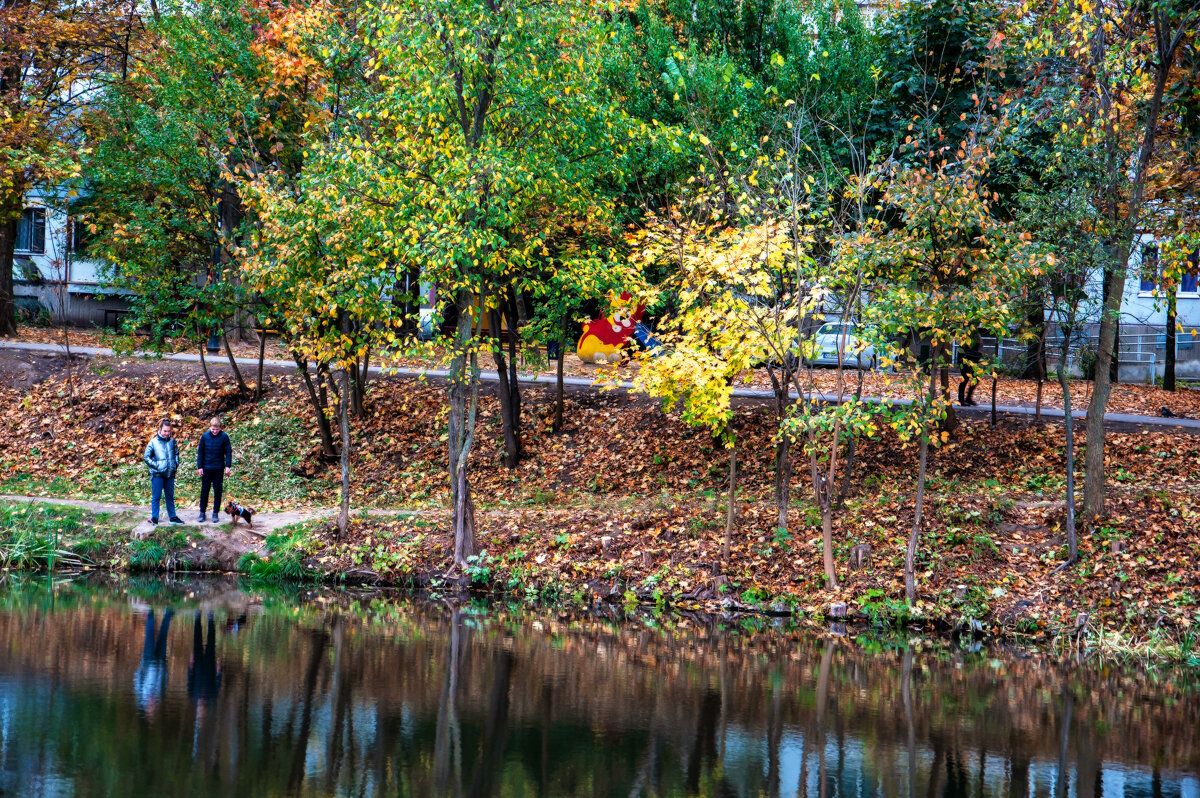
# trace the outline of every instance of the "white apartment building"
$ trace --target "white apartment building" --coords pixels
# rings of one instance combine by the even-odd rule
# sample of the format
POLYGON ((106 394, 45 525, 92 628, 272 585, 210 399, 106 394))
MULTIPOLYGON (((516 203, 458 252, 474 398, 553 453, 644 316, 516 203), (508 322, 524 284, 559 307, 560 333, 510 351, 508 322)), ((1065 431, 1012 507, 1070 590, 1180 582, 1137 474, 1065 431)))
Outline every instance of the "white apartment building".
POLYGON ((18 221, 13 270, 16 299, 19 310, 27 319, 47 316, 54 321, 89 327, 115 324, 120 314, 128 309, 126 292, 105 286, 102 263, 77 256, 88 234, 86 228, 75 223, 66 212, 64 198, 39 190, 32 190, 26 196, 25 206, 18 221))
MULTIPOLYGON (((1163 283, 1158 244, 1153 234, 1140 235, 1132 250, 1121 308, 1121 338, 1118 357, 1127 365, 1131 381, 1149 381, 1153 363, 1153 373, 1161 377, 1164 370, 1170 302, 1163 283)), ((1200 379, 1200 253, 1193 253, 1189 266, 1173 288, 1175 309, 1176 343, 1176 376, 1182 379, 1200 379)))

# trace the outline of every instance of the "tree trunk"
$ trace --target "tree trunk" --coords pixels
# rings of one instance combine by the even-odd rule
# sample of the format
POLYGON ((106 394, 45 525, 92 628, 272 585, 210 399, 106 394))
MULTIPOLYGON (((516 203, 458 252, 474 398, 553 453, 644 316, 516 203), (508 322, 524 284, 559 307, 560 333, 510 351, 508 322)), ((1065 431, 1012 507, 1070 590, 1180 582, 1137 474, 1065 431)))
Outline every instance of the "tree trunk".
MULTIPOLYGON (((1026 324, 1035 334, 1027 345, 1024 368, 1020 376, 1025 379, 1034 379, 1040 383, 1046 380, 1045 341, 1046 335, 1045 312, 1045 298, 1040 286, 1030 291, 1030 310, 1026 318, 1026 324)), ((998 338, 996 358, 1000 358, 1000 346, 998 338)))
POLYGON ((287 794, 298 794, 304 778, 308 749, 312 736, 312 723, 313 707, 321 666, 326 658, 326 650, 329 644, 329 635, 323 631, 314 635, 313 647, 305 670, 301 719, 297 735, 292 741, 295 745, 290 765, 287 794))
POLYGON ((365 398, 369 384, 370 374, 370 369, 371 349, 368 347, 364 350, 363 359, 357 380, 354 385, 355 399, 357 410, 357 414, 361 416, 365 407, 365 398))
POLYGON ((1058 744, 1058 787, 1055 792, 1056 796, 1067 796, 1070 777, 1067 767, 1067 751, 1070 740, 1070 724, 1075 708, 1075 696, 1068 686, 1064 686, 1062 693, 1063 710, 1062 715, 1062 735, 1058 744))
MULTIPOLYGON (((850 436, 844 468, 843 481, 836 500, 835 509, 840 512, 844 507, 850 488, 852 476, 857 465, 856 456, 856 436, 850 436)), ((855 395, 855 400, 860 402, 864 384, 864 370, 858 369, 858 383, 855 395)))
POLYGON ((266 332, 264 328, 260 333, 259 350, 256 381, 255 396, 256 401, 262 399, 264 392, 263 387, 266 338, 266 332))
POLYGON ((788 531, 788 508, 790 496, 791 459, 789 441, 782 434, 776 446, 776 459, 774 483, 774 495, 777 513, 776 530, 784 532, 788 531))
POLYGON ((559 347, 556 380, 556 400, 552 430, 556 433, 561 432, 564 422, 563 416, 564 410, 564 364, 567 340, 566 335, 566 321, 564 320, 559 342, 559 347))
POLYGON ((852 475, 857 464, 856 457, 856 438, 852 436, 849 440, 847 447, 847 452, 845 460, 843 477, 841 486, 834 504, 834 509, 839 512, 843 509, 850 490, 852 475))
POLYGON ((0 336, 8 337, 17 335, 14 271, 14 258, 18 224, 24 201, 24 184, 16 179, 16 175, 10 171, 8 177, 14 180, 11 186, 0 198, 0 336))
POLYGON ((510 395, 511 423, 515 440, 518 461, 523 452, 521 433, 522 406, 518 373, 517 337, 522 323, 520 307, 516 289, 509 289, 506 305, 507 317, 508 367, 509 371, 508 388, 510 395))
POLYGON ((1040 306, 1038 311, 1041 321, 1038 331, 1037 348, 1036 354, 1037 360, 1036 368, 1037 388, 1037 396, 1035 410, 1035 423, 1040 424, 1041 420, 1044 385, 1048 377, 1048 367, 1046 345, 1047 330, 1044 317, 1044 306, 1040 306))
POLYGON ((453 763, 461 764, 460 733, 456 707, 456 699, 458 688, 459 651, 461 631, 461 612, 454 609, 450 623, 449 648, 446 659, 446 671, 440 695, 435 725, 433 761, 433 780, 434 794, 440 796, 460 793, 450 790, 450 777, 453 763))
POLYGON ((820 509, 822 526, 823 562, 826 578, 826 588, 830 590, 836 590, 838 586, 832 548, 832 507, 829 494, 830 485, 823 491, 824 497, 820 504, 820 509))
POLYGON ((917 754, 915 734, 915 716, 912 695, 913 650, 910 646, 905 648, 902 667, 901 690, 901 699, 905 715, 906 726, 907 778, 908 783, 907 795, 911 798, 915 798, 916 792, 917 766, 917 754))
POLYGON ((767 798, 779 798, 780 792, 783 725, 782 711, 783 695, 783 688, 781 682, 775 682, 772 686, 772 694, 768 719, 767 736, 767 755, 768 759, 767 776, 767 798))
POLYGON ((1056 796, 1064 798, 1069 794, 1068 754, 1070 733, 1073 716, 1073 695, 1068 687, 1064 686, 1061 691, 1064 705, 1063 714, 1061 722, 1060 743, 1058 765, 1056 796))
POLYGON ((1089 526, 1105 514, 1105 493, 1104 457, 1105 443, 1104 416, 1113 381, 1110 369, 1113 363, 1121 298, 1124 292, 1125 268, 1106 268, 1105 280, 1106 290, 1101 320, 1093 391, 1086 416, 1086 436, 1084 506, 1089 526))
POLYGON ((471 497, 468 476, 469 456, 473 441, 478 401, 479 379, 477 356, 472 345, 475 337, 471 313, 473 302, 469 291, 462 289, 457 301, 458 315, 455 342, 455 353, 451 363, 449 379, 448 455, 451 481, 453 553, 454 567, 460 569, 467 565, 467 559, 477 553, 478 547, 475 526, 473 501, 471 497))
POLYGON ((838 586, 832 548, 832 514, 833 494, 836 483, 836 471, 840 426, 836 421, 830 434, 831 441, 829 462, 826 470, 818 460, 817 454, 818 448, 817 433, 809 431, 809 460, 814 499, 820 513, 822 529, 822 551, 827 590, 835 590, 838 586))
POLYGON ((228 360, 235 376, 239 393, 249 393, 249 389, 244 380, 231 349, 227 333, 223 329, 222 336, 228 360))
POLYGON ((65 365, 67 389, 68 407, 74 413, 74 379, 72 365, 69 332, 66 322, 65 309, 65 300, 66 280, 65 276, 59 288, 62 293, 59 298, 60 311, 63 319, 62 328, 63 343, 65 352, 65 365))
POLYGON ((1119 356, 1121 325, 1119 317, 1115 322, 1115 326, 1114 341, 1112 349, 1112 357, 1109 370, 1109 376, 1112 384, 1119 384, 1120 380, 1119 367, 1119 356))
MULTIPOLYGON (((991 404, 990 427, 995 428, 998 422, 997 417, 997 393, 998 379, 993 374, 991 390, 991 404)), ((1042 383, 1039 380, 1038 387, 1040 397, 1042 383)))
POLYGON ((1057 372, 1059 383, 1063 392, 1066 456, 1066 512, 1065 531, 1069 548, 1068 563, 1074 563, 1078 560, 1075 508, 1074 424, 1071 401, 1065 364, 1068 356, 1069 339, 1065 337, 1057 372))
POLYGON ((818 755, 818 797, 823 798, 827 797, 828 782, 826 776, 826 715, 831 677, 831 668, 835 644, 835 639, 829 638, 826 642, 818 668, 814 700, 814 738, 818 755))
POLYGON ((1167 308, 1165 358, 1163 388, 1168 391, 1174 392, 1176 388, 1177 303, 1176 290, 1172 285, 1167 287, 1167 308))
POLYGON ((346 638, 346 625, 340 616, 335 615, 330 622, 332 629, 333 651, 328 692, 330 697, 329 724, 326 728, 324 759, 326 764, 325 788, 332 792, 338 783, 342 766, 348 756, 353 763, 354 736, 353 731, 352 691, 357 669, 351 663, 351 654, 347 651, 346 638))
POLYGON ((62 337, 65 356, 65 379, 67 390, 68 407, 73 415, 75 407, 75 396, 74 391, 75 385, 70 342, 70 327, 67 314, 68 288, 70 276, 70 252, 65 252, 61 258, 56 258, 54 262, 55 269, 61 269, 54 282, 54 290, 57 302, 57 319, 62 337))
POLYGON ((293 357, 297 365, 298 371, 301 375, 314 411, 321 443, 322 453, 324 457, 331 459, 339 455, 334 445, 331 424, 326 412, 327 404, 324 398, 324 391, 314 384, 308 369, 307 360, 293 352, 293 357))
MULTIPOLYGON (((904 571, 906 598, 910 603, 916 599, 915 580, 915 561, 922 514, 929 438, 930 431, 927 424, 921 439, 917 480, 917 490, 914 520, 906 553, 904 571)), ((936 369, 930 374, 929 397, 929 404, 932 405, 936 390, 936 369)))
POLYGON ((727 567, 730 559, 733 532, 736 521, 736 511, 735 504, 737 465, 736 461, 737 443, 735 438, 730 449, 729 472, 729 481, 725 535, 722 550, 722 564, 727 567))
POLYGON ((341 389, 338 403, 339 409, 341 444, 340 460, 341 468, 341 490, 338 523, 338 540, 344 540, 349 528, 350 514, 350 459, 351 455, 350 414, 351 381, 348 369, 343 368, 341 376, 341 389))
POLYGON ((501 792, 497 777, 505 765, 511 701, 513 663, 516 655, 502 647, 497 649, 493 683, 487 711, 482 727, 481 743, 475 765, 472 783, 467 793, 468 798, 484 798, 501 792))
MULTIPOLYGON (((1102 308, 1107 310, 1110 292, 1115 295, 1115 308, 1113 322, 1113 344, 1109 349, 1111 356, 1108 367, 1105 372, 1112 384, 1119 383, 1120 317, 1119 312, 1123 293, 1124 279, 1123 274, 1121 280, 1122 290, 1114 293, 1114 287, 1111 280, 1109 270, 1106 269, 1103 276, 1102 287, 1102 308)), ((1104 320, 1102 317, 1101 335, 1103 335, 1103 326, 1104 320)), ((1127 266, 1121 269, 1122 273, 1127 266)))
MULTIPOLYGON (((940 374, 940 381, 943 398, 946 406, 946 411, 941 421, 940 429, 953 434, 958 425, 958 421, 953 403, 951 399, 949 381, 949 365, 943 365, 937 370, 940 374)), ((979 370, 979 365, 975 363, 975 376, 979 370)), ((941 347, 936 347, 935 352, 941 351, 941 347)), ((935 364, 938 359, 935 354, 935 364)))
POLYGON ((498 377, 499 389, 500 410, 505 448, 505 466, 510 469, 514 469, 518 466, 520 457, 519 430, 519 408, 513 408, 514 394, 511 383, 515 382, 510 375, 500 335, 502 315, 498 309, 488 311, 492 337, 492 351, 498 377))
POLYGON ((350 368, 350 386, 351 390, 350 403, 350 411, 353 417, 360 418, 364 415, 366 387, 368 378, 370 354, 370 350, 368 347, 364 352, 361 364, 355 358, 350 368))
POLYGON ((200 348, 200 361, 207 384, 210 390, 214 390, 218 387, 212 378, 207 365, 205 349, 206 349, 206 343, 201 341, 200 348))

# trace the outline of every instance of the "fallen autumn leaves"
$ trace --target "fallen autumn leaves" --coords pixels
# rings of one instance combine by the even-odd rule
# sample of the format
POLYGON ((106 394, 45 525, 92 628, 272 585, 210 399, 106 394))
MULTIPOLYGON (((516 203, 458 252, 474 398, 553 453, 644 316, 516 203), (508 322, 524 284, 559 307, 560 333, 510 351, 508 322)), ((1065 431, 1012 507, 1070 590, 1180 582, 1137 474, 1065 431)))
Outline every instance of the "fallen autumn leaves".
MULTIPOLYGON (((1200 477, 1200 439, 1163 433, 1110 434, 1108 456, 1113 495, 1110 517, 1081 543, 1082 563, 1062 571, 1062 429, 1053 426, 963 424, 955 440, 931 457, 926 523, 919 566, 920 600, 914 611, 902 608, 902 541, 911 525, 914 451, 887 437, 862 444, 849 498, 835 528, 840 591, 823 590, 817 514, 797 479, 787 532, 776 530, 771 496, 773 447, 764 408, 742 407, 737 422, 743 478, 738 497, 739 522, 729 565, 720 566, 727 453, 641 397, 581 391, 568 398, 566 430, 550 432, 550 395, 529 391, 523 429, 527 457, 514 472, 503 467, 497 402, 485 395, 473 478, 485 551, 467 575, 479 585, 525 594, 585 596, 691 604, 737 603, 824 613, 832 602, 848 602, 851 613, 951 624, 970 617, 1004 630, 1033 633, 1072 627, 1080 611, 1111 628, 1185 630, 1191 626, 1200 592, 1200 516, 1194 504, 1200 477), (871 545, 868 567, 851 571, 846 563, 854 544, 871 545)), ((185 463, 208 415, 222 411, 240 454, 229 491, 261 512, 331 505, 334 465, 321 461, 304 402, 291 377, 273 377, 270 396, 258 405, 228 390, 214 393, 183 371, 152 373, 89 371, 72 409, 59 379, 49 379, 26 392, 0 388, 0 478, 7 492, 144 500, 140 454, 160 415, 180 419, 185 463)), ((355 422, 354 498, 357 506, 425 509, 422 515, 395 521, 361 516, 344 542, 321 530, 304 542, 300 555, 315 572, 405 583, 434 581, 449 569, 450 547, 445 521, 444 393, 440 386, 388 378, 373 386, 363 417, 355 422)), ((185 481, 181 499, 191 501, 196 491, 185 481)))

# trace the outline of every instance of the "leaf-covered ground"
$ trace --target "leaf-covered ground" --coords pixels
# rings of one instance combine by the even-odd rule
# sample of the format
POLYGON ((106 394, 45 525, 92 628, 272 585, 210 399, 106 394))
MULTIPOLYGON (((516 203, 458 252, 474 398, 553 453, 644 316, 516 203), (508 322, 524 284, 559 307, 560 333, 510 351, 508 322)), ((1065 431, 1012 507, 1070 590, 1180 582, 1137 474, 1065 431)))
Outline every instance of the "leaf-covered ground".
MULTIPOLYGON (((860 446, 860 463, 846 505, 834 523, 841 591, 825 592, 819 554, 819 520, 806 491, 807 462, 796 462, 788 530, 777 532, 771 492, 774 451, 770 418, 763 407, 748 402, 738 410, 741 483, 736 502, 739 520, 729 567, 718 567, 725 515, 727 453, 644 399, 619 392, 576 391, 569 395, 563 433, 550 432, 550 394, 528 390, 522 432, 527 455, 515 472, 503 468, 497 402, 485 393, 473 463, 473 488, 485 552, 469 574, 477 583, 522 593, 571 592, 710 605, 726 600, 823 612, 836 600, 869 616, 903 615, 901 562, 912 519, 916 450, 888 437, 860 446), (849 570, 849 549, 860 542, 872 545, 871 562, 862 572, 849 570)), ((1162 433, 1109 434, 1110 514, 1095 534, 1082 536, 1082 563, 1063 572, 1063 433, 1059 426, 967 423, 952 442, 932 454, 920 559, 918 617, 953 624, 967 617, 1028 634, 1071 627, 1084 611, 1092 628, 1188 633, 1200 599, 1200 438, 1162 433)), ((264 512, 330 506, 337 500, 336 464, 322 461, 302 394, 291 377, 272 376, 268 399, 256 404, 227 390, 211 393, 192 370, 178 364, 94 362, 82 372, 73 407, 60 377, 27 389, 0 388, 0 492, 143 502, 146 491, 140 453, 162 415, 180 421, 185 463, 210 414, 223 411, 238 454, 227 494, 264 512)), ((325 530, 292 537, 274 549, 320 572, 353 572, 390 581, 427 580, 448 570, 450 549, 445 514, 445 394, 439 385, 390 378, 373 386, 364 418, 355 422, 354 503, 361 507, 424 508, 429 512, 408 521, 359 518, 349 539, 337 544, 325 530)), ((195 502, 197 479, 185 472, 179 483, 180 504, 195 502)))
MULTIPOLYGON (((1164 407, 1177 416, 1200 419, 1200 382, 1181 380, 1179 390, 1170 392, 1148 385, 1122 385, 1111 394, 1108 412, 1160 416, 1164 407)), ((631 379, 637 367, 635 362, 627 361, 617 366, 598 366, 583 362, 573 354, 568 354, 564 371, 569 376, 593 379, 600 383, 631 379)), ((1037 406, 1038 386, 1036 381, 1001 375, 997 382, 997 405, 1033 407, 1037 406)), ((72 329, 69 336, 73 346, 118 347, 128 351, 147 345, 143 338, 110 335, 103 332, 72 329)), ((909 398, 887 373, 867 371, 864 375, 863 396, 909 398)), ((804 377, 805 385, 815 390, 832 393, 838 390, 838 377, 835 369, 817 368, 804 377)), ((401 356, 390 358, 386 365, 414 368, 445 368, 444 360, 433 350, 428 356, 401 356)), ((24 341, 62 345, 64 331, 51 328, 23 327, 19 338, 24 341)), ((556 363, 532 355, 520 358, 521 373, 538 373, 549 377, 554 375, 556 363)), ((1091 382, 1072 379, 1069 383, 1074 410, 1085 410, 1091 397, 1091 382)), ((1062 392, 1056 380, 1052 379, 1042 384, 1042 407, 1060 409, 1063 405, 1062 392)), ((742 375, 740 386, 768 390, 772 386, 765 368, 742 375)), ((258 347, 254 342, 233 340, 231 344, 237 358, 257 359, 258 347)), ((268 359, 290 361, 291 357, 274 336, 269 336, 265 353, 268 359)), ((991 377, 978 386, 974 399, 982 406, 991 404, 991 377)), ((842 379, 842 389, 852 395, 857 388, 857 372, 848 370, 842 379)), ((165 352, 198 351, 198 347, 169 340, 162 345, 165 352)), ((223 352, 209 356, 211 365, 220 370, 227 368, 226 356, 223 352)), ((494 368, 491 358, 484 356, 483 368, 494 368)), ((958 377, 954 374, 952 388, 957 391, 958 377)), ((245 371, 247 380, 254 375, 245 371)))

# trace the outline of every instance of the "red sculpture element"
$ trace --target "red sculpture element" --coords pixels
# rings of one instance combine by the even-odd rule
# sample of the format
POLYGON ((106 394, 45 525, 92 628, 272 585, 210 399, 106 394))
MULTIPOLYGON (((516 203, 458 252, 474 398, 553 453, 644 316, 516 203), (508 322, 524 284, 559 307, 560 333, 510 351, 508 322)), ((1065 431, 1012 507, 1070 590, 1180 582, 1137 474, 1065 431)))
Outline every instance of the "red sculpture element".
POLYGON ((621 294, 610 316, 593 320, 584 324, 582 334, 577 344, 577 354, 584 361, 598 363, 619 362, 622 348, 628 343, 634 332, 636 323, 640 321, 645 311, 645 305, 630 306, 634 297, 626 292, 621 294))

